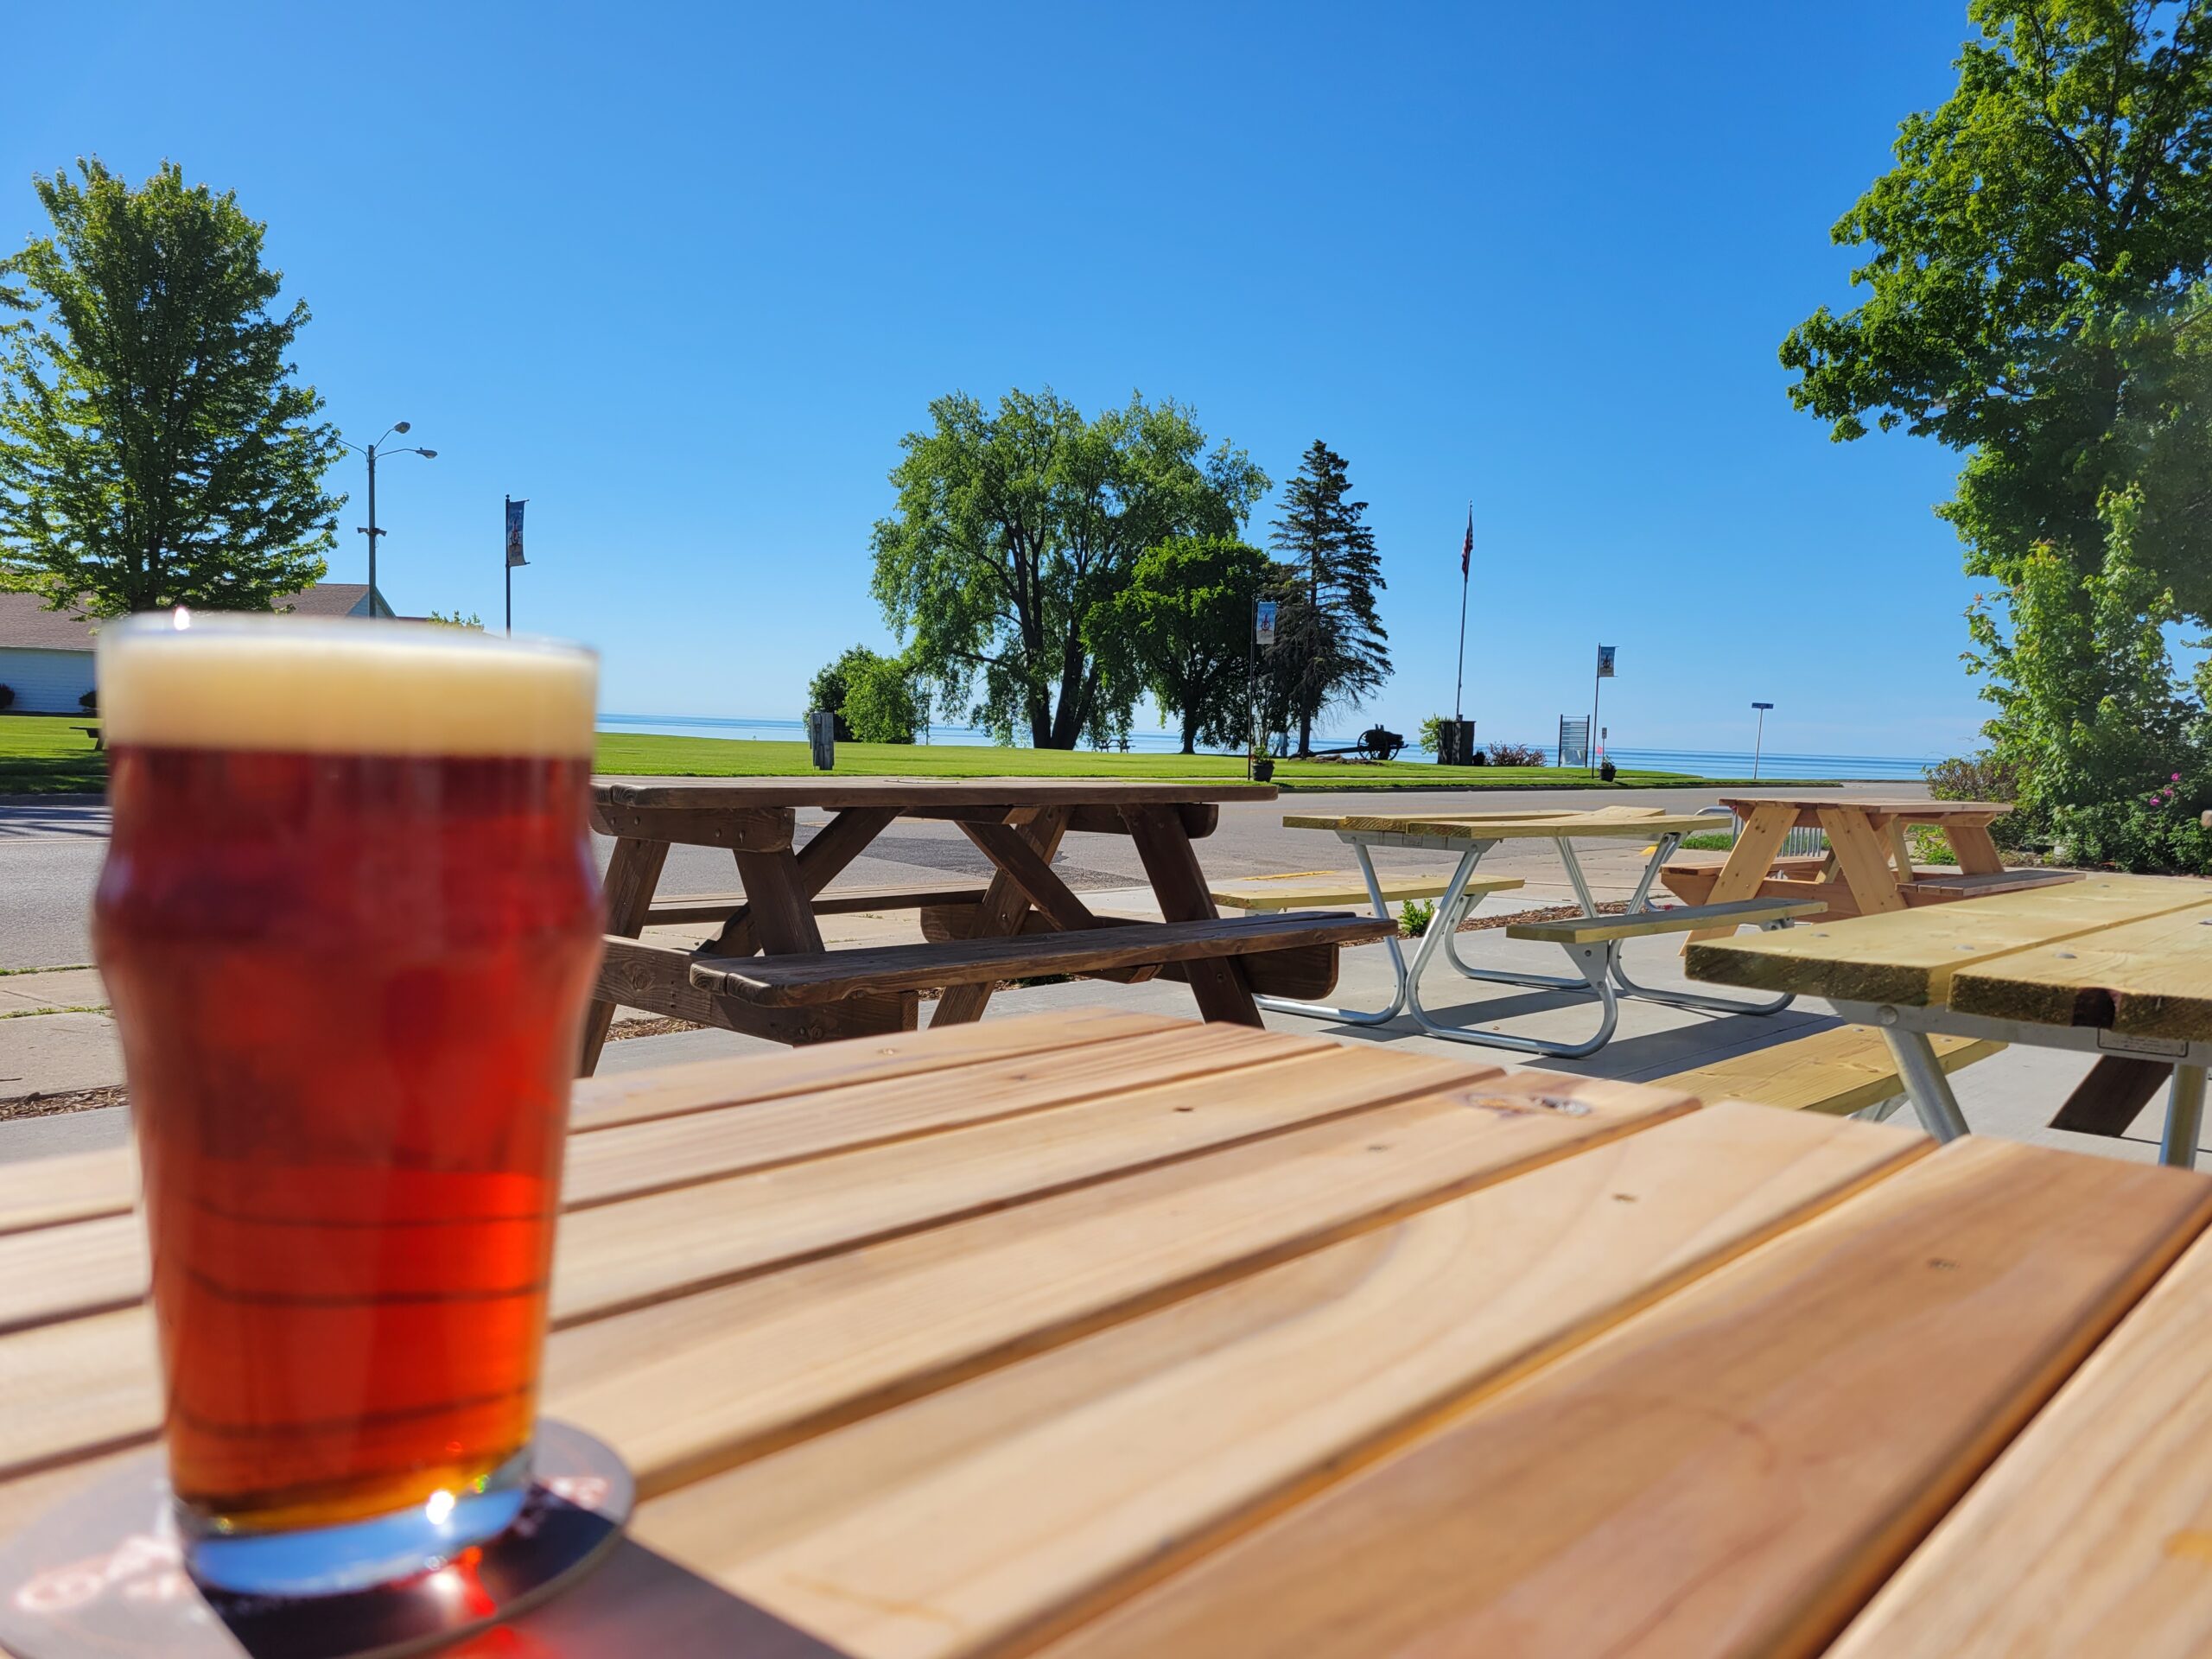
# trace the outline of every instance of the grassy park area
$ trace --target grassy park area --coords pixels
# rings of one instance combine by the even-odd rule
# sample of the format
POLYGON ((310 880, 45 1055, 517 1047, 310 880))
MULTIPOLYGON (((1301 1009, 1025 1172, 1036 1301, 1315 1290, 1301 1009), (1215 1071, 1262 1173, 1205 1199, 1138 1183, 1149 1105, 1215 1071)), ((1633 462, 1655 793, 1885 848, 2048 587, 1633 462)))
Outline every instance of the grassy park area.
MULTIPOLYGON (((836 773, 853 776, 999 777, 1242 778, 1243 763, 1236 757, 1155 753, 1061 752, 989 746, 843 744, 838 745, 836 773)), ((1446 768, 1414 760, 1377 764, 1288 760, 1277 762, 1275 782, 1287 791, 1459 787, 1476 789, 1698 786, 1750 780, 1704 779, 1677 772, 1623 771, 1610 786, 1580 769, 1484 766, 1446 768)), ((601 774, 708 778, 798 775, 811 772, 808 747, 802 742, 601 733, 595 763, 601 774)), ((0 718, 0 795, 98 791, 105 783, 105 756, 92 748, 82 717, 25 715, 0 718)), ((1766 779, 1768 783, 1814 781, 1766 779)))

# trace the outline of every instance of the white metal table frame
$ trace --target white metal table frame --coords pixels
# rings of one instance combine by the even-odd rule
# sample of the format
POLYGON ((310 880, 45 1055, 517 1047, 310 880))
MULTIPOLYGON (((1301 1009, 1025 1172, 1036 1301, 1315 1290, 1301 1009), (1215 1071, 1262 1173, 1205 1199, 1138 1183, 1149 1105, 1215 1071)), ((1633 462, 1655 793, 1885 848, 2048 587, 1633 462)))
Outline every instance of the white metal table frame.
MULTIPOLYGON (((1358 1010, 1264 996, 1255 999, 1262 1008, 1363 1026, 1381 1026, 1405 1012, 1425 1033, 1445 1039, 1563 1058, 1583 1058, 1603 1047, 1617 1029, 1620 995, 1707 1012, 1764 1015, 1781 1012, 1795 1000, 1789 993, 1761 1004, 1641 986, 1630 978, 1619 958, 1619 940, 1562 945, 1579 970, 1573 977, 1478 968, 1465 963, 1456 950, 1457 929, 1485 895, 1465 891, 1482 857, 1505 838, 1474 839, 1340 829, 1333 832, 1352 849, 1376 916, 1390 918, 1369 849, 1387 836, 1389 845, 1457 853, 1459 860, 1436 906, 1410 968, 1395 935, 1387 938, 1395 987, 1390 1002, 1381 1009, 1358 1010), (1468 980, 1595 995, 1600 1007, 1600 1024, 1595 1035, 1583 1042, 1569 1043, 1441 1024, 1422 1006, 1419 989, 1421 978, 1440 950, 1452 968, 1468 980)), ((1586 919, 1599 919, 1598 906, 1572 845, 1573 829, 1558 836, 1517 836, 1516 840, 1553 840, 1586 919)), ((1630 916, 1650 910, 1649 893, 1662 867, 1678 848, 1682 831, 1658 833, 1656 845, 1627 906, 1630 916)))
POLYGON ((1926 1130, 1941 1141, 1970 1133, 1948 1080, 1935 1054, 1929 1037, 1942 1034, 2071 1052, 2171 1063, 2173 1072, 2159 1162, 2182 1168, 2194 1168, 2205 1102, 2207 1067, 2212 1065, 2212 1043, 2135 1037, 2094 1027, 2061 1026, 1958 1013, 1947 1007, 1830 1000, 1842 1019, 1879 1029, 1897 1064, 1900 1079, 1926 1130))

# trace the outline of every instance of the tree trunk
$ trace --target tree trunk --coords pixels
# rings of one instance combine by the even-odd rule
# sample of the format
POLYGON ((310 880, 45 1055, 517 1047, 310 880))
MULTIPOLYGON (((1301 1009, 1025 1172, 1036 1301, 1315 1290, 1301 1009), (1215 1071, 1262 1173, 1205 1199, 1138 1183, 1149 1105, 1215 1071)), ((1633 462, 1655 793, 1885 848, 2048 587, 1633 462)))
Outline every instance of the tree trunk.
POLYGON ((1195 754, 1195 739, 1198 719, 1195 707, 1186 707, 1183 712, 1181 752, 1185 755, 1195 754))
POLYGON ((1312 719, 1310 715, 1301 713, 1299 721, 1299 739, 1297 759, 1310 759, 1312 754, 1312 719))

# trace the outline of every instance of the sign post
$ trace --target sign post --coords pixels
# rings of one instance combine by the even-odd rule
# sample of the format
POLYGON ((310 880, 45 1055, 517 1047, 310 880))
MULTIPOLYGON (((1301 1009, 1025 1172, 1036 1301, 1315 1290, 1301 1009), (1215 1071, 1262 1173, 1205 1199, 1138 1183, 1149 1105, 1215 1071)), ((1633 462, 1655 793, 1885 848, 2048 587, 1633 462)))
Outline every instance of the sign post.
POLYGON ((506 497, 505 503, 505 632, 512 636, 512 569, 527 564, 524 551, 524 517, 526 500, 506 497))
POLYGON ((1248 745, 1248 782, 1252 779, 1261 742, 1256 685, 1257 653, 1260 647, 1273 647, 1276 639, 1277 601, 1258 599, 1255 592, 1254 602, 1254 624, 1248 652, 1248 728, 1250 740, 1248 745))
POLYGON ((1616 646, 1600 644, 1598 647, 1596 674, 1593 682, 1593 702, 1590 726, 1592 731, 1599 730, 1598 714, 1602 682, 1604 678, 1615 677, 1616 646))

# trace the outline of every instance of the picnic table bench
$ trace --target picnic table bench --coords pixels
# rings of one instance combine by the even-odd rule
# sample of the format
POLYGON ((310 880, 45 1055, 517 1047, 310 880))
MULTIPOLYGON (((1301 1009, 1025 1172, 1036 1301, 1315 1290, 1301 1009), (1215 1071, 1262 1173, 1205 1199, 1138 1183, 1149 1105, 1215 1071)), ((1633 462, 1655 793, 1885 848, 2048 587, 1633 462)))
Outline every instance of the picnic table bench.
MULTIPOLYGON (((1684 1092, 1103 1009, 1082 1009, 586 1081, 575 1091, 543 1405, 619 1451, 641 1496, 627 1538, 591 1575, 461 1655, 760 1654, 791 1659, 1358 1659, 1411 1652, 1584 1659, 1634 1652, 1884 1659, 2196 1655, 2212 1646, 2212 1178, 1980 1137, 1941 1147, 1904 1126, 1694 1100, 1684 1092)), ((0 1647, 35 1654, 95 1615, 181 1594, 173 1539, 60 1558, 48 1509, 146 1465, 163 1421, 130 1156, 116 1151, 0 1168, 0 1647)), ((237 1659, 212 1620, 166 1659, 237 1659)))
POLYGON ((1395 933, 1387 918, 1306 912, 1224 921, 1218 916, 1191 842, 1213 831, 1221 802, 1274 799, 1274 786, 1233 782, 1130 782, 1109 779, 849 779, 822 777, 671 785, 603 784, 594 787, 593 828, 615 838, 606 874, 608 933, 594 1001, 588 1014, 579 1070, 594 1071, 618 1004, 796 1044, 915 1029, 921 993, 941 989, 932 1024, 948 1026, 979 1020, 1000 982, 1058 974, 1182 980, 1206 1019, 1258 1025, 1255 993, 1318 996, 1334 986, 1339 948, 1395 933), (899 817, 950 820, 995 868, 988 882, 836 892, 830 882, 899 817), (1125 835, 1133 841, 1165 919, 1099 917, 1051 868, 1067 833, 1125 835), (656 889, 671 847, 681 843, 728 849, 743 891, 658 899, 656 889), (918 912, 919 944, 827 950, 816 919, 821 914, 902 909, 918 912), (689 921, 715 923, 716 933, 691 950, 639 939, 645 926, 689 921), (834 815, 803 847, 796 845, 796 814, 804 806, 834 815))

